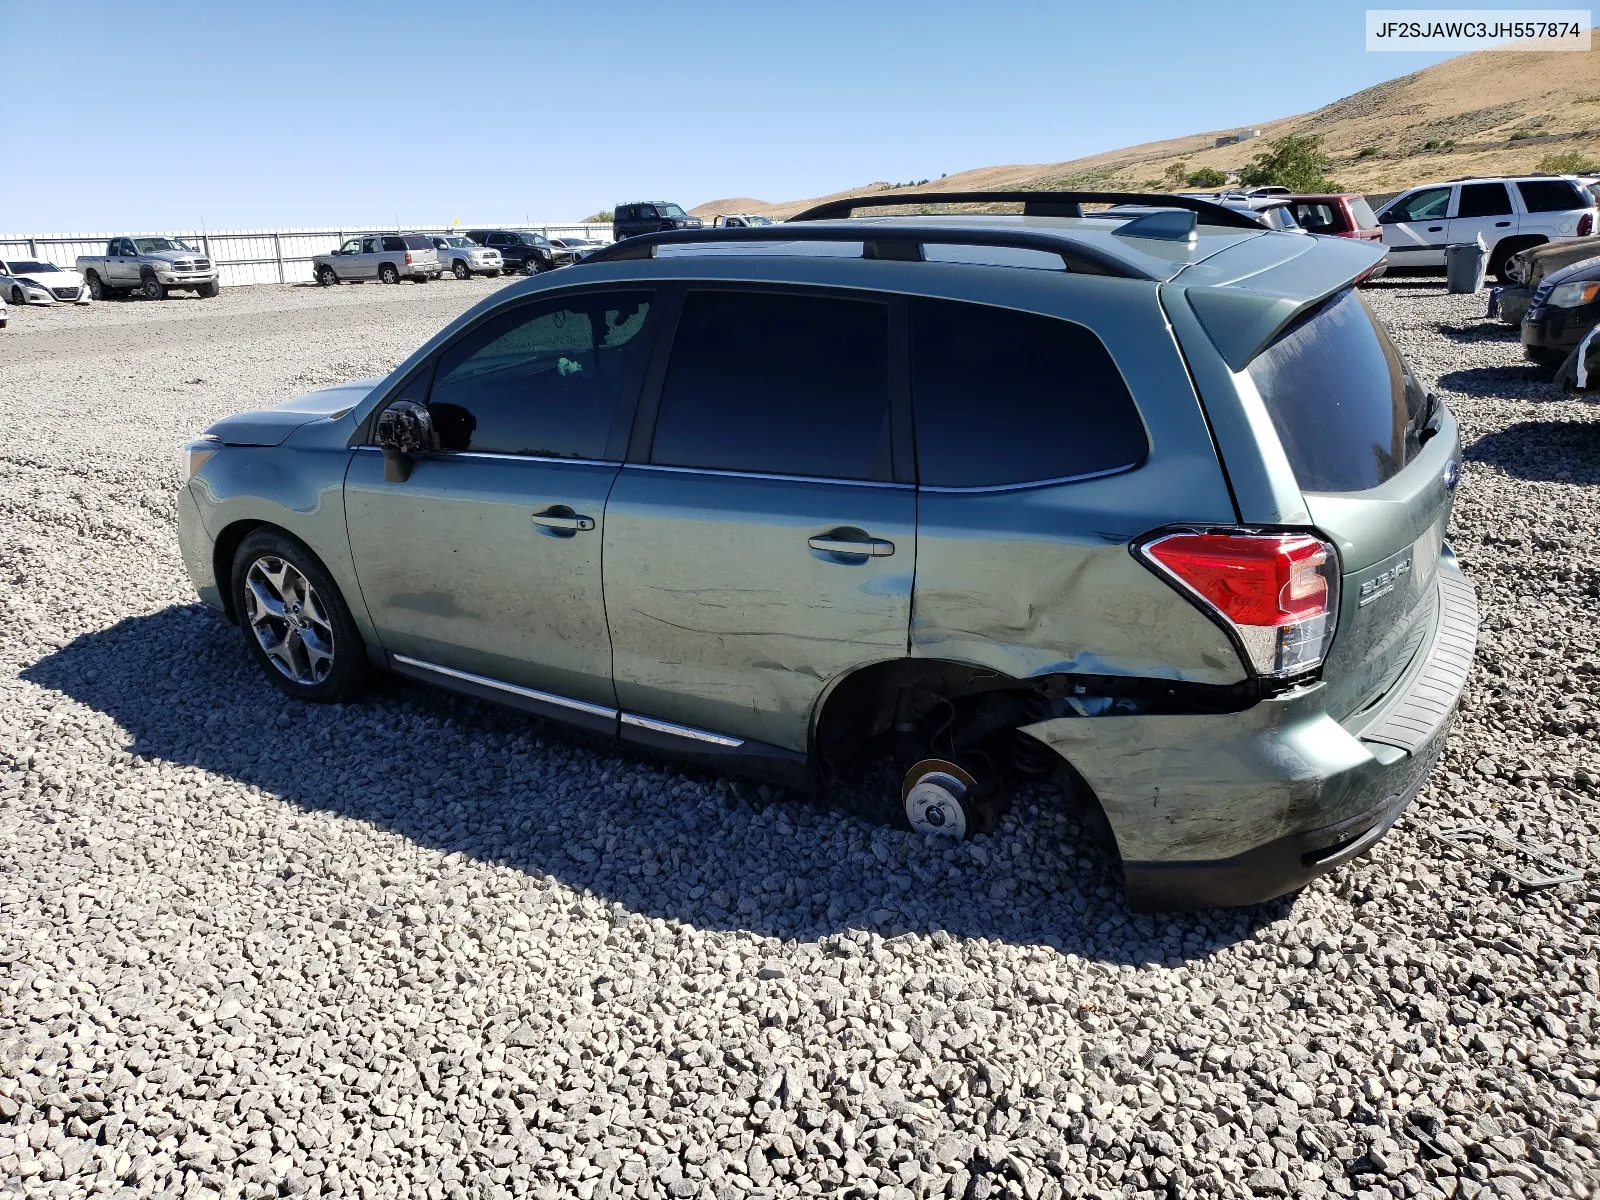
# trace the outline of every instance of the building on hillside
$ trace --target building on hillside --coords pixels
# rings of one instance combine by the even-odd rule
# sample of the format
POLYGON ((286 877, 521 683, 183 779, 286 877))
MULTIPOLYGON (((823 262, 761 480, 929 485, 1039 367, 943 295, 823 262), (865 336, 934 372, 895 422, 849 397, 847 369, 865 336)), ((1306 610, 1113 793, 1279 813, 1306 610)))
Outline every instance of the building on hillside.
POLYGON ((1248 128, 1226 135, 1219 136, 1214 139, 1214 147, 1220 147, 1240 143, 1259 137, 1261 133, 1260 128, 1248 128))

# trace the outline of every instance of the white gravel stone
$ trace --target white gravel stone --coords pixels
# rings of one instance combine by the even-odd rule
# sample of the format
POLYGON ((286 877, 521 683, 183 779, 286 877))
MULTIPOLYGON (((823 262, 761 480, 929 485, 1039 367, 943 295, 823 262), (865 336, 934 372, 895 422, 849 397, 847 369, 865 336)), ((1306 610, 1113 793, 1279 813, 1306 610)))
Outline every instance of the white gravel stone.
POLYGON ((395 681, 357 705, 315 709, 289 703, 249 665, 237 631, 195 604, 173 542, 174 448, 217 416, 388 367, 495 283, 227 290, 218 300, 105 303, 87 311, 15 309, 0 355, 0 1035, 0 1192, 31 1196, 656 1197, 1502 1196, 1600 1196, 1599 904, 1592 881, 1530 895, 1429 837, 1429 829, 1472 819, 1591 867, 1600 815, 1600 567, 1600 409, 1561 397, 1521 360, 1514 332, 1481 320, 1482 298, 1447 298, 1437 281, 1395 281, 1367 291, 1411 359, 1462 419, 1468 456, 1452 537, 1484 603, 1483 647, 1447 753, 1414 808, 1369 858, 1259 910, 1149 917, 1126 912, 1113 869, 1047 793, 1025 795, 997 834, 954 846, 892 831, 749 784, 620 752, 511 713, 395 681))

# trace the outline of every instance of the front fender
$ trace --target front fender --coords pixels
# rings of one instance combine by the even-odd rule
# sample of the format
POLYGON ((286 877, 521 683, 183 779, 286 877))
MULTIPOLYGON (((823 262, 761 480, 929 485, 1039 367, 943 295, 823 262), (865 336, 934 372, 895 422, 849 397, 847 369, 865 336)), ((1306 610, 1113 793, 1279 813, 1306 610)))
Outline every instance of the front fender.
MULTIPOLYGON (((349 545, 343 497, 344 478, 354 451, 343 445, 314 437, 301 438, 297 432, 284 445, 272 447, 224 446, 207 462, 188 489, 212 542, 225 541, 228 531, 242 523, 277 526, 306 544, 315 553, 336 582, 367 645, 377 646, 377 634, 360 590, 349 545)), ((219 588, 229 587, 226 568, 217 570, 219 588)))

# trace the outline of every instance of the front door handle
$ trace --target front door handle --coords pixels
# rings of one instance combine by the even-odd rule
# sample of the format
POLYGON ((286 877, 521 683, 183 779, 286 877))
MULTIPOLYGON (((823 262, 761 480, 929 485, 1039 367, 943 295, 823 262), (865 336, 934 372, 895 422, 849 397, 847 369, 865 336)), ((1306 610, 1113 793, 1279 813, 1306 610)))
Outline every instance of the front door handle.
POLYGON ((578 514, 565 505, 556 505, 540 513, 535 513, 532 518, 534 525, 547 535, 569 537, 580 531, 589 531, 595 528, 594 518, 584 515, 578 514))
POLYGON ((1494 226, 1498 228, 1509 227, 1512 223, 1508 221, 1497 221, 1494 226))
POLYGON ((1429 232, 1439 232, 1443 230, 1444 226, 1431 226, 1427 228, 1429 232))
POLYGON ((838 536, 838 531, 834 534, 810 537, 808 544, 811 549, 820 552, 859 557, 885 557, 894 554, 895 547, 891 541, 867 537, 854 538, 838 536))

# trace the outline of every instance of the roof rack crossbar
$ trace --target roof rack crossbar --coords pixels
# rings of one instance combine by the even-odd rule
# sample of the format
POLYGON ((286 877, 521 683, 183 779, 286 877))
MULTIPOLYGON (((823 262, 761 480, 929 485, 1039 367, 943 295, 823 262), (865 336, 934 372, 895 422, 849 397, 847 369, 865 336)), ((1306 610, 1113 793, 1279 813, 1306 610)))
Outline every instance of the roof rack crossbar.
POLYGON ((1188 196, 1163 193, 1080 191, 974 191, 970 192, 944 192, 882 193, 827 202, 813 207, 791 217, 785 223, 848 219, 858 209, 881 208, 923 204, 988 203, 1022 203, 1025 216, 1058 216, 1081 217, 1083 203, 1127 204, 1188 209, 1200 215, 1207 224, 1258 230, 1263 226, 1249 215, 1215 202, 1188 196))
POLYGON ((704 244, 809 242, 861 243, 875 248, 866 252, 870 257, 915 261, 902 247, 933 245, 983 246, 1037 251, 1059 257, 1068 272, 1142 279, 1155 279, 1120 259, 1062 234, 1040 230, 992 229, 965 227, 862 225, 858 230, 829 226, 800 226, 786 223, 751 228, 707 228, 649 233, 613 243, 584 257, 575 266, 653 258, 661 246, 704 244))

